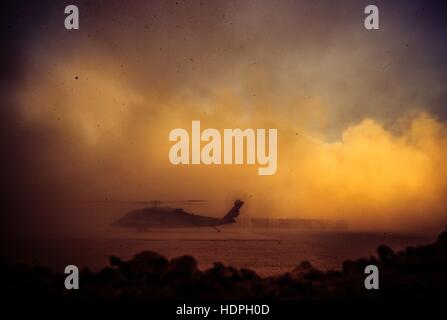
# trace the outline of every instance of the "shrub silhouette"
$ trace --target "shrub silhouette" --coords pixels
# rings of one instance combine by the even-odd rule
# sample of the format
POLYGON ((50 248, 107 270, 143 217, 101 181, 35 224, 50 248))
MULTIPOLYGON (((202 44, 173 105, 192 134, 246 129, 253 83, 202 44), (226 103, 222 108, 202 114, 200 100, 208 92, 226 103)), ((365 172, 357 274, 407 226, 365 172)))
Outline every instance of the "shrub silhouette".
POLYGON ((261 278, 255 271, 247 269, 239 269, 216 262, 213 267, 203 271, 199 269, 196 259, 190 256, 183 256, 169 260, 158 253, 147 251, 138 254, 128 261, 124 261, 114 256, 110 257, 110 265, 95 273, 86 268, 80 271, 81 290, 65 290, 63 286, 65 275, 52 272, 48 267, 32 267, 21 264, 11 264, 4 260, 0 260, 0 271, 7 276, 2 283, 4 291, 11 297, 55 297, 67 299, 226 299, 340 299, 435 298, 444 292, 447 284, 447 229, 438 236, 435 243, 417 247, 409 247, 397 253, 383 244, 377 248, 377 258, 373 257, 344 261, 341 270, 320 271, 307 261, 302 262, 290 272, 274 277, 261 278), (364 269, 369 264, 377 265, 380 272, 380 290, 366 290, 363 283, 365 278, 364 269))

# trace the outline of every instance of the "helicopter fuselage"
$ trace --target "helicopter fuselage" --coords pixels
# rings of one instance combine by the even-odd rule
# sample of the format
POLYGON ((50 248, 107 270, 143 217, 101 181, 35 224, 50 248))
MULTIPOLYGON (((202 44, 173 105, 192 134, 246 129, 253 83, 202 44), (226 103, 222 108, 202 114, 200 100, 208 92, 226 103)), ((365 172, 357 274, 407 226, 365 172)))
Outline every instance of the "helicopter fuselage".
POLYGON ((235 218, 239 216, 239 209, 243 206, 244 202, 240 200, 236 200, 232 208, 221 218, 217 218, 189 213, 180 208, 160 207, 156 206, 143 208, 131 211, 121 218, 113 223, 112 225, 116 227, 127 228, 134 228, 138 230, 146 230, 150 228, 180 228, 203 227, 210 227, 214 228, 218 231, 217 226, 235 223, 236 222, 235 218))
POLYGON ((176 228, 199 227, 216 227, 221 225, 235 223, 235 219, 229 219, 217 218, 193 214, 187 212, 182 209, 157 207, 149 207, 131 211, 123 217, 116 221, 113 225, 117 227, 142 229, 153 228, 176 228))

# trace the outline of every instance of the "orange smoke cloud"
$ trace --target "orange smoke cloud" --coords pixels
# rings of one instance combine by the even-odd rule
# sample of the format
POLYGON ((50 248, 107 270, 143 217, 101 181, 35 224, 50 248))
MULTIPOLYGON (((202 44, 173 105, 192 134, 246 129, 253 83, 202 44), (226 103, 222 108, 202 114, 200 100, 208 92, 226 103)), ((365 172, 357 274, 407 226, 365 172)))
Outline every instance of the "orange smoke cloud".
MULTIPOLYGON (((354 227, 369 229, 398 229, 416 227, 430 227, 445 222, 447 170, 444 163, 447 158, 447 127, 429 115, 424 113, 402 117, 390 130, 373 119, 366 119, 343 130, 340 142, 327 143, 314 130, 306 129, 315 124, 324 123, 325 108, 315 99, 302 100, 272 99, 271 103, 280 103, 292 112, 286 114, 264 106, 247 106, 247 100, 235 95, 232 89, 216 88, 208 93, 206 97, 184 93, 168 99, 158 97, 151 92, 142 93, 135 90, 125 81, 119 81, 113 72, 105 73, 89 71, 89 79, 71 79, 72 70, 66 67, 50 70, 51 76, 43 78, 40 84, 27 87, 20 95, 22 117, 28 125, 49 128, 60 138, 51 149, 43 141, 39 150, 43 171, 59 184, 69 184, 75 191, 91 197, 132 199, 157 197, 172 198, 203 197, 213 200, 213 205, 207 210, 219 215, 228 205, 229 197, 247 197, 247 215, 278 217, 348 219, 354 227), (258 177, 255 166, 212 166, 200 165, 181 167, 170 165, 167 152, 172 144, 167 140, 169 131, 177 127, 188 127, 195 119, 200 119, 204 127, 229 128, 278 128, 278 171, 273 177, 258 177)), ((73 65, 73 69, 79 70, 81 65, 73 65)))
POLYGON ((427 114, 420 114, 401 121, 399 130, 395 133, 385 129, 381 124, 371 119, 367 119, 344 130, 341 141, 333 143, 326 143, 317 140, 297 146, 297 154, 301 151, 305 156, 293 166, 296 172, 292 176, 295 183, 288 189, 297 191, 294 197, 286 197, 306 215, 322 217, 343 218, 350 220, 357 226, 364 228, 372 228, 376 227, 396 229, 435 224, 446 220, 444 199, 446 194, 447 173, 444 164, 447 154, 447 134, 446 127, 427 114))

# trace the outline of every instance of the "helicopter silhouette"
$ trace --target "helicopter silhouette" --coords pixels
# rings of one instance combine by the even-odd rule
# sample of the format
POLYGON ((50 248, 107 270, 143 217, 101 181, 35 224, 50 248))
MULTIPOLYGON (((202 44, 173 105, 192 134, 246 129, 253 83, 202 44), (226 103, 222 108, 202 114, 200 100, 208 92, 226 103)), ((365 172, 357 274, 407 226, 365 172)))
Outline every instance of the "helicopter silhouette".
POLYGON ((243 206, 244 202, 240 200, 236 200, 232 208, 221 218, 210 217, 187 212, 182 208, 160 207, 161 204, 176 203, 180 203, 186 205, 203 205, 207 204, 208 200, 191 200, 169 201, 152 200, 148 201, 108 201, 114 203, 121 203, 147 205, 151 205, 150 207, 146 207, 130 211, 118 220, 112 223, 114 227, 135 229, 138 231, 146 231, 152 228, 180 228, 203 227, 211 227, 220 233, 219 226, 236 223, 236 219, 240 214, 239 209, 243 206))

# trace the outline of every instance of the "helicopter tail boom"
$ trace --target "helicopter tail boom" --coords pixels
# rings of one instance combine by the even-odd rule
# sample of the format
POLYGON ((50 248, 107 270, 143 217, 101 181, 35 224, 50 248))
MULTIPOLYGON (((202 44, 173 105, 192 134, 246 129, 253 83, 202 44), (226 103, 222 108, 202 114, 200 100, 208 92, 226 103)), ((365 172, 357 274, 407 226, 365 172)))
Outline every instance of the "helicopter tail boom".
POLYGON ((239 216, 240 212, 239 213, 239 209, 243 206, 244 202, 240 200, 236 200, 234 203, 234 205, 227 214, 223 217, 223 221, 226 223, 231 223, 235 222, 235 218, 239 216))

